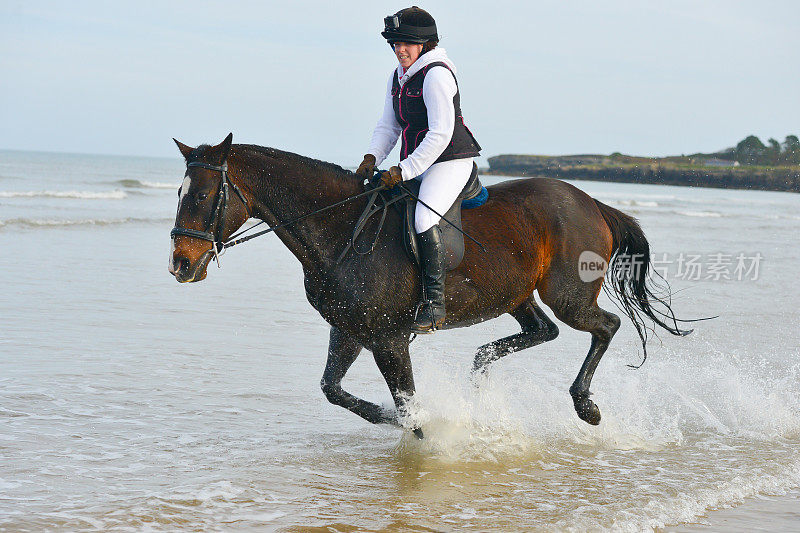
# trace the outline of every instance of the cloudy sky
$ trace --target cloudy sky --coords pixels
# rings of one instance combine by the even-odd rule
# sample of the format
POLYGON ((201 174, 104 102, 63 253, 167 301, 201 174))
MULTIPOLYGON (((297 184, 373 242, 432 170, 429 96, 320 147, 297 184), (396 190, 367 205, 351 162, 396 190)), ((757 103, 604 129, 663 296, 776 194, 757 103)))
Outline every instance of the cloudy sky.
MULTIPOLYGON (((190 144, 219 141, 232 130, 235 142, 267 145, 347 165, 359 163, 382 107, 386 78, 397 63, 379 34, 384 16, 408 5, 382 1, 194 2, 63 2, 0 0, 0 148, 88 153, 177 156, 171 136, 190 144)), ((749 134, 782 139, 789 133, 800 134, 800 70, 798 66, 800 5, 798 1, 647 0, 419 1, 437 20, 441 41, 458 68, 463 111, 486 156, 504 153, 621 153, 663 155, 710 151, 731 145, 749 134)))

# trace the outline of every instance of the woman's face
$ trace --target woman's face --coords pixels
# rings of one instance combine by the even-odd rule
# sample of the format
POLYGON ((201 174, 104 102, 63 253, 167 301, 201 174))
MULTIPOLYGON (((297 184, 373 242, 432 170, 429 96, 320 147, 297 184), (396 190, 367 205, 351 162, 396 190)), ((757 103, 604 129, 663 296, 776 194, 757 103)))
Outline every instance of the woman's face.
POLYGON ((404 70, 409 68, 419 57, 423 48, 423 44, 417 44, 402 42, 395 42, 393 45, 394 51, 400 64, 404 70))

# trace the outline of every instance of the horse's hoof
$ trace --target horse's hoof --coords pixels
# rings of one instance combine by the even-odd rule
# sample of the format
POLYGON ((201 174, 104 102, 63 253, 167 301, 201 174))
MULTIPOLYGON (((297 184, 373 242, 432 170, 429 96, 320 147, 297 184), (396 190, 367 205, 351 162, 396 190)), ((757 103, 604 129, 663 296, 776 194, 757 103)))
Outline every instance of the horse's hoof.
POLYGON ((412 431, 416 437, 420 440, 422 440, 424 437, 423 430, 422 432, 421 428, 414 428, 412 431))
POLYGON ((493 363, 511 352, 504 350, 502 351, 490 344, 489 345, 485 345, 478 349, 473 361, 472 376, 484 375, 488 372, 489 368, 493 363))
POLYGON ((480 362, 475 361, 473 367, 470 373, 470 378, 474 381, 484 376, 488 373, 489 365, 488 363, 480 362))
POLYGON ((582 395, 576 398, 573 398, 576 412, 578 414, 579 418, 592 425, 598 425, 601 420, 601 414, 599 409, 593 401, 586 396, 582 395))

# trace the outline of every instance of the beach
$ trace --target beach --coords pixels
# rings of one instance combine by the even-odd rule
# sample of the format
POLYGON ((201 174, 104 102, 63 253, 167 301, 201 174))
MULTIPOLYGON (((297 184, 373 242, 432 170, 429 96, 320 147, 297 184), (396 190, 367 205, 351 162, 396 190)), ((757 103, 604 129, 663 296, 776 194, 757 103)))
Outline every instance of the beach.
MULTIPOLYGON (((654 266, 672 286, 674 311, 682 318, 719 317, 692 323, 693 333, 685 338, 662 332, 648 344, 648 359, 639 370, 643 352, 634 328, 626 318, 597 370, 591 390, 604 418, 596 428, 576 417, 568 390, 589 347, 589 336, 561 324, 558 339, 503 359, 477 384, 469 376, 476 347, 519 330, 508 315, 473 327, 417 338, 411 345, 417 392, 410 416, 426 431, 424 441, 399 428, 372 425, 327 401, 319 389, 330 328, 305 299, 300 263, 274 235, 229 250, 201 283, 178 284, 166 270, 179 186, 186 168, 180 156, 171 159, 0 151, 0 270, 5 285, 0 303, 0 531, 68 530, 451 531, 657 531, 800 530, 800 346, 797 273, 800 194, 581 181, 571 182, 593 197, 638 218, 652 247, 654 266)), ((392 399, 368 351, 362 353, 343 383, 348 392, 388 406, 392 399)), ((603 294, 599 305, 621 315, 603 294)), ((484 177, 488 186, 509 178, 484 177)))

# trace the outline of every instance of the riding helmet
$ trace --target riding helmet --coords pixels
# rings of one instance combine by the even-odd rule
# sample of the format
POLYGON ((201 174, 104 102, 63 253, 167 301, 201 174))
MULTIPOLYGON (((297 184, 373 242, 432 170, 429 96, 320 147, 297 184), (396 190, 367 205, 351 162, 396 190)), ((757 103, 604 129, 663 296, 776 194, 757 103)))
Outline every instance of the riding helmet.
POLYGON ((384 20, 385 28, 381 35, 391 44, 398 42, 405 42, 417 44, 423 44, 429 41, 438 41, 437 27, 434 18, 426 11, 416 6, 403 9, 392 15, 387 16, 384 20))

